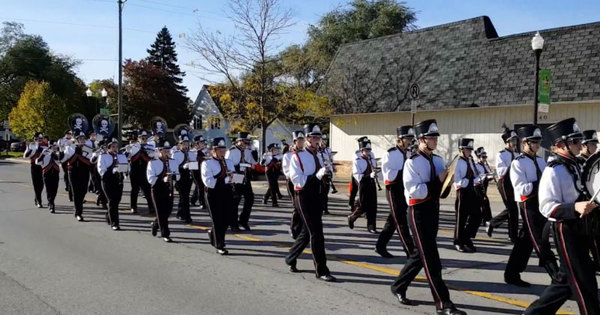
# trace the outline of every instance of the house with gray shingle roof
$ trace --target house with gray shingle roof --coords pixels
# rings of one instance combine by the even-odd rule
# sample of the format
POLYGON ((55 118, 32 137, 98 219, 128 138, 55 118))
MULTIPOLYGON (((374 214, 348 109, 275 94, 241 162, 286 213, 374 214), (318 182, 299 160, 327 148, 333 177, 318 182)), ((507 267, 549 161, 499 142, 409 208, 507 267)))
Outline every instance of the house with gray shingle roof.
MULTIPOLYGON (((513 128, 533 121, 533 106, 535 78, 535 55, 531 47, 531 40, 536 31, 499 37, 487 15, 466 20, 347 44, 340 48, 331 64, 324 82, 319 91, 330 98, 337 110, 331 121, 331 144, 341 160, 350 160, 354 147, 354 138, 364 135, 372 137, 381 156, 387 147, 393 145, 395 127, 410 123, 411 100, 408 90, 411 83, 419 83, 421 93, 417 101, 418 109, 416 121, 432 118, 437 119, 442 136, 439 147, 446 158, 451 158, 457 151, 455 145, 458 137, 475 137, 476 146, 485 146, 491 158, 503 146, 499 136, 503 122, 513 128)), ((600 129, 600 22, 549 29, 539 31, 545 42, 539 68, 551 71, 551 103, 549 113, 538 113, 538 124, 544 127, 567 117, 576 117, 583 129, 600 129)))

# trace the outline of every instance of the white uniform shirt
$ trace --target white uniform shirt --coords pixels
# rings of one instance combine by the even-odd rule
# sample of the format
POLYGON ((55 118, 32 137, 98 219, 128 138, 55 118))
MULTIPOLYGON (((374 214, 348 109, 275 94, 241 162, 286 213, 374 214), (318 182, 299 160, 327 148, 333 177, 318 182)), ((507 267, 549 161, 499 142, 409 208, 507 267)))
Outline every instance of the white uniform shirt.
MULTIPOLYGON (((234 166, 238 166, 241 162, 241 153, 240 149, 234 146, 229 149, 226 153, 225 158, 230 160, 233 162, 234 166)), ((253 165, 254 165, 258 163, 254 158, 252 155, 252 151, 250 149, 246 148, 244 151, 245 164, 246 163, 253 165)))
POLYGON ((560 221, 568 219, 574 219, 578 218, 574 208, 574 202, 578 199, 580 194, 575 185, 574 177, 567 169, 564 165, 557 165, 553 167, 545 167, 540 181, 538 194, 541 213, 550 220, 555 221, 560 221))
MULTIPOLYGON (((514 191, 515 202, 522 202, 528 199, 528 197, 535 197, 531 195, 534 191, 534 183, 538 181, 537 172, 533 159, 523 154, 522 154, 511 163, 510 176, 514 191)), ((536 157, 537 162, 542 173, 546 166, 546 162, 540 157, 536 157)))
MULTIPOLYGON (((216 185, 217 181, 217 177, 221 172, 221 163, 219 160, 212 158, 206 160, 202 163, 201 170, 201 177, 206 187, 213 189, 216 185)), ((226 167, 227 167, 227 171, 232 172, 236 171, 233 164, 229 159, 225 159, 226 167)), ((226 184, 230 183, 230 177, 226 175, 224 178, 224 181, 226 184)))
POLYGON ((36 142, 37 143, 33 143, 29 144, 24 153, 23 157, 25 158, 29 158, 29 159, 33 157, 37 151, 40 146, 42 149, 43 150, 47 148, 47 146, 45 146, 41 145, 36 142))
POLYGON ((496 171, 499 177, 502 178, 505 176, 507 171, 511 164, 512 160, 517 157, 517 153, 509 151, 505 149, 499 152, 496 159, 496 171))
MULTIPOLYGON (((153 186, 159 180, 164 180, 158 178, 161 174, 163 170, 164 164, 163 160, 159 159, 154 159, 148 163, 146 172, 146 176, 149 183, 153 186)), ((167 173, 171 173, 177 178, 179 174, 178 166, 175 160, 169 158, 168 163, 169 171, 168 169, 167 173)))
MULTIPOLYGON (((366 171, 369 163, 366 158, 364 158, 361 154, 360 156, 355 158, 353 162, 353 175, 354 179, 358 182, 360 182, 363 177, 364 176, 365 176, 364 172, 366 171)), ((371 167, 371 172, 373 172, 375 167, 376 167, 376 163, 374 159, 370 157, 371 167)), ((366 176, 370 176, 369 172, 366 176)))
POLYGON ((295 190, 301 190, 305 185, 309 176, 315 174, 319 169, 323 167, 323 162, 317 151, 316 155, 319 163, 319 165, 315 165, 315 160, 312 153, 308 150, 302 150, 304 151, 299 151, 293 154, 290 161, 289 173, 290 179, 294 185, 295 190))
POLYGON ((50 154, 42 154, 36 159, 35 163, 38 165, 42 166, 42 169, 46 168, 51 163, 56 164, 58 167, 58 162, 59 158, 58 154, 52 153, 48 153, 50 154))
POLYGON ((282 170, 285 177, 289 179, 289 168, 291 159, 293 152, 294 151, 288 151, 283 155, 282 162, 282 170))
MULTIPOLYGON (((408 205, 415 204, 410 202, 411 198, 418 201, 426 199, 429 193, 427 185, 431 180, 431 168, 429 160, 422 155, 420 155, 407 160, 404 166, 403 179, 405 190, 405 197, 408 205)), ((438 176, 445 168, 443 159, 437 155, 433 155, 433 163, 435 170, 435 176, 438 176)))
MULTIPOLYGON (((395 147, 390 149, 389 149, 382 159, 382 163, 381 168, 384 180, 386 185, 390 184, 398 180, 402 181, 402 178, 397 178, 399 173, 403 170, 404 166, 405 160, 400 148, 395 147)), ((406 154, 406 161, 411 157, 411 152, 407 150, 406 154)))
POLYGON ((468 171, 467 164, 468 163, 473 173, 473 183, 475 187, 481 184, 481 178, 476 174, 477 170, 472 159, 465 159, 459 156, 457 163, 454 173, 454 179, 453 183, 456 190, 458 190, 462 188, 466 188, 469 184, 469 180, 466 176, 468 171))
POLYGON ((111 170, 113 173, 116 172, 116 167, 118 164, 117 155, 113 155, 109 153, 103 153, 105 154, 101 154, 98 160, 97 167, 98 172, 102 178, 104 175, 108 170, 108 168, 115 164, 113 170, 111 170))
MULTIPOLYGON (((78 146, 65 146, 63 150, 64 156, 62 160, 61 159, 61 163, 64 162, 68 161, 75 154, 76 148, 78 146)), ((91 152, 89 155, 86 151, 82 150, 81 155, 88 160, 91 159, 92 155, 91 152)))
MULTIPOLYGON (((171 154, 171 158, 175 160, 178 166, 184 166, 182 165, 184 162, 186 153, 182 151, 178 150, 176 150, 171 154)), ((196 161, 196 152, 188 151, 187 154, 187 160, 186 164, 190 161, 196 161)), ((187 166, 183 167, 187 169, 187 166)))

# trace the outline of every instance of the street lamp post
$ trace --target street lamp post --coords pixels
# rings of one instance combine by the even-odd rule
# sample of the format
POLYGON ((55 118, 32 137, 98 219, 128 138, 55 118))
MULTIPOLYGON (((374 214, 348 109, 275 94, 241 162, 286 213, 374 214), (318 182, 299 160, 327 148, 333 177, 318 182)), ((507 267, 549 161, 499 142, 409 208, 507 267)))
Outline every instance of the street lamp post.
POLYGON ((535 77, 534 100, 534 116, 533 125, 537 125, 538 114, 538 110, 539 102, 538 103, 539 69, 540 71, 539 63, 544 44, 544 40, 540 34, 537 31, 535 35, 532 39, 531 44, 533 50, 535 54, 536 61, 535 62, 535 77))
MULTIPOLYGON (((88 87, 85 93, 88 98, 88 99, 92 97, 93 95, 93 93, 89 87, 88 87)), ((98 103, 96 99, 94 99, 95 107, 95 113, 93 114, 97 114, 98 112, 98 103)))

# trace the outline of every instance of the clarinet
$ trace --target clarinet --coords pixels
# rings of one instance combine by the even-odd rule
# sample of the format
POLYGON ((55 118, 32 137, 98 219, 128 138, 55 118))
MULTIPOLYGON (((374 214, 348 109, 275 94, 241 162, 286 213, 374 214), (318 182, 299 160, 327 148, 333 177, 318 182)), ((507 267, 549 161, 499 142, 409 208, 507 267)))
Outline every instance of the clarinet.
MULTIPOLYGON (((335 186, 333 180, 333 174, 328 174, 326 179, 324 183, 330 185, 332 190, 331 193, 334 194, 338 192, 338 191, 335 186)), ((331 161, 330 163, 329 158, 325 158, 323 150, 319 148, 319 152, 323 161, 325 167, 329 170, 332 168, 331 161)))
POLYGON ((372 160, 370 156, 370 155, 367 157, 368 161, 368 162, 371 166, 376 175, 374 179, 375 179, 375 181, 378 191, 381 191, 382 189, 379 182, 377 174, 379 173, 380 169, 372 164, 372 160))

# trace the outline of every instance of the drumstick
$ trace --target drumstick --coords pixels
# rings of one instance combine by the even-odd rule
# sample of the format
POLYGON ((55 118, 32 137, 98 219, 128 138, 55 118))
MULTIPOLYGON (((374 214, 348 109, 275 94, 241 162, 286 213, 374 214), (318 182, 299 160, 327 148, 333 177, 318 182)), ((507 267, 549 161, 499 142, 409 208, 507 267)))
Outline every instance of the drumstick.
MULTIPOLYGON (((599 194, 600 192, 600 187, 597 188, 595 192, 591 199, 588 201, 591 202, 589 203, 594 202, 594 201, 599 194)), ((583 216, 583 214, 581 214, 580 217, 581 219, 583 216)))

